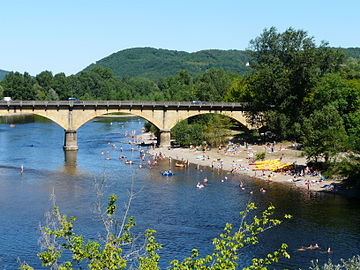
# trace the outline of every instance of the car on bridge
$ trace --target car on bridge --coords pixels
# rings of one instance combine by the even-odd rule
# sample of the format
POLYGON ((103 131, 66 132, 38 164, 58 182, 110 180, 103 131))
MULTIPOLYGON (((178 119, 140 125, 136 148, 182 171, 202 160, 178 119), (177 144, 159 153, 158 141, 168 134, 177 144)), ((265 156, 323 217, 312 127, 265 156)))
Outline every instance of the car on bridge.
POLYGON ((194 100, 193 99, 192 104, 202 104, 202 101, 198 100, 194 100))

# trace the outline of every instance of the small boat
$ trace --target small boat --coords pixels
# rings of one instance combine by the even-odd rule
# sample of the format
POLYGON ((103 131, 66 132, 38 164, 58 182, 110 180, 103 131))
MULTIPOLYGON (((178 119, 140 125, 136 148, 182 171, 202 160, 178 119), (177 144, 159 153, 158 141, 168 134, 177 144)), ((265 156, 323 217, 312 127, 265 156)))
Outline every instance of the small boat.
POLYGON ((175 166, 177 167, 181 167, 182 168, 186 166, 184 163, 176 163, 175 166))
POLYGON ((165 171, 161 171, 161 174, 164 176, 173 176, 174 174, 172 171, 168 170, 163 170, 165 171))
POLYGON ((126 159, 125 164, 129 165, 133 164, 133 161, 131 160, 127 160, 126 159))

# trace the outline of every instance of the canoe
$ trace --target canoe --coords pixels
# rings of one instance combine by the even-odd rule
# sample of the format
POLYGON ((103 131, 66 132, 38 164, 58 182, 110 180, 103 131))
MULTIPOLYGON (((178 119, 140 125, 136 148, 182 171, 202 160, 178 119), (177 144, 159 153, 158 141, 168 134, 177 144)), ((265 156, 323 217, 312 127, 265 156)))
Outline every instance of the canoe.
POLYGON ((182 167, 180 168, 185 167, 185 164, 181 163, 180 163, 176 163, 175 166, 178 167, 182 167))

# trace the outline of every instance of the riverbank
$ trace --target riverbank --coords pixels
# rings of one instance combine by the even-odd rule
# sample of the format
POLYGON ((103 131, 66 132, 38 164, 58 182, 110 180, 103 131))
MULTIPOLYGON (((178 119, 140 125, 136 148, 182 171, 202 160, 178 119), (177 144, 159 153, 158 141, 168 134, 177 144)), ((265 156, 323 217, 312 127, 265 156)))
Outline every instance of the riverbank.
POLYGON ((294 186, 303 189, 307 189, 311 191, 330 191, 334 184, 339 184, 339 182, 332 179, 325 179, 321 174, 313 175, 306 174, 302 176, 295 176, 285 173, 280 173, 265 171, 253 171, 255 165, 249 165, 249 159, 255 156, 255 153, 266 152, 266 159, 280 159, 284 162, 294 163, 299 167, 306 166, 306 160, 301 151, 293 149, 292 144, 277 144, 276 147, 268 147, 261 145, 255 145, 239 146, 235 151, 228 151, 228 149, 213 149, 209 151, 200 151, 195 149, 175 148, 170 149, 166 148, 157 148, 149 150, 149 153, 153 155, 160 155, 176 160, 187 163, 187 162, 201 166, 211 167, 214 169, 221 169, 234 174, 244 175, 265 181, 272 181, 294 186))

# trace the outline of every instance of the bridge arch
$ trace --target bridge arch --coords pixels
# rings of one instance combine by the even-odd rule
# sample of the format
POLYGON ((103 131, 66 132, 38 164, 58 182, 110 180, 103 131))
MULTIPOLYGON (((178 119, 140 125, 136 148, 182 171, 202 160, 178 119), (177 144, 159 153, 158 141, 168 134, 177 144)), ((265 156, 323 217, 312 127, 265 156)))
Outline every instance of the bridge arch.
POLYGON ((148 121, 154 125, 158 128, 161 129, 161 121, 159 121, 157 113, 151 112, 146 112, 139 110, 117 109, 110 109, 108 110, 84 111, 75 111, 73 112, 74 116, 73 119, 72 130, 76 130, 86 123, 97 117, 101 117, 101 116, 113 113, 124 113, 134 115, 143 118, 148 121))
POLYGON ((216 114, 226 116, 235 120, 248 129, 250 129, 254 128, 247 120, 245 114, 241 111, 232 111, 234 112, 228 111, 182 111, 177 113, 177 117, 169 117, 168 126, 166 127, 170 130, 179 122, 198 115, 211 114, 216 114))
POLYGON ((13 115, 18 116, 29 114, 27 115, 37 115, 45 118, 55 123, 64 129, 68 128, 67 127, 67 118, 68 116, 66 112, 58 112, 57 114, 49 113, 48 111, 40 110, 22 110, 21 112, 17 112, 5 111, 1 110, 0 112, 0 116, 9 116, 13 115))

